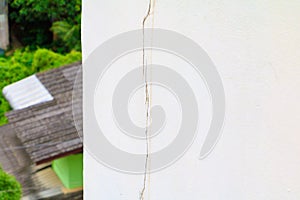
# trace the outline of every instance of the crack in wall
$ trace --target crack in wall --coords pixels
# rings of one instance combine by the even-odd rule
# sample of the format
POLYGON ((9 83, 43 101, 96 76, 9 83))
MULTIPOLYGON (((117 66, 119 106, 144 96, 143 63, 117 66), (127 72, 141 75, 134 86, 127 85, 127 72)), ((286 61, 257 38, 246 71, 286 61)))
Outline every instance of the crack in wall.
MULTIPOLYGON (((143 186, 141 191, 140 194, 140 200, 144 200, 145 190, 146 192, 147 181, 148 179, 148 194, 149 196, 150 176, 149 170, 150 160, 150 147, 149 128, 149 123, 151 116, 150 107, 151 109, 152 93, 152 89, 150 84, 149 86, 148 73, 148 65, 146 57, 145 48, 145 24, 147 20, 150 16, 152 10, 152 15, 153 13, 155 2, 155 0, 149 0, 148 9, 146 14, 143 19, 142 23, 143 37, 143 73, 145 88, 145 96, 146 116, 146 126, 145 130, 146 144, 146 151, 145 166, 143 182, 143 186)), ((152 19, 152 29, 154 25, 154 16, 152 19)), ((152 56, 151 54, 151 58, 152 60, 152 56)), ((150 195, 149 197, 148 199, 150 199, 150 195)))

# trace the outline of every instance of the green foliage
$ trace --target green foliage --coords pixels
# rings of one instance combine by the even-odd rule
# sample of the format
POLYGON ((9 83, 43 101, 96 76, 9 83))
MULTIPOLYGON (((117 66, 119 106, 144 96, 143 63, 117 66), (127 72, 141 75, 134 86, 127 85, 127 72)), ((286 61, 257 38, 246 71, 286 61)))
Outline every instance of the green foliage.
POLYGON ((51 20, 55 21, 66 20, 69 22, 74 22, 81 11, 81 0, 44 0, 40 1, 34 0, 9 0, 9 6, 13 9, 11 13, 11 17, 17 22, 25 22, 23 21, 31 22, 47 20, 51 20))
POLYGON ((79 52, 73 51, 65 55, 59 54, 54 52, 50 50, 44 49, 40 49, 35 52, 34 57, 32 64, 33 72, 39 72, 44 71, 50 69, 56 68, 61 66, 81 60, 81 53, 79 52))
MULTIPOLYGON (((13 56, 6 58, 0 57, 0 91, 7 85, 22 79, 26 77, 35 73, 55 68, 81 60, 81 53, 76 51, 72 51, 65 55, 59 54, 47 49, 39 49, 33 52, 27 48, 25 49, 16 51, 13 56)), ((7 123, 7 119, 5 117, 4 113, 10 110, 9 104, 3 96, 1 92, 0 95, 0 125, 7 123)))
POLYGON ((0 168, 0 200, 19 200, 21 199, 22 191, 20 183, 16 180, 13 176, 6 173, 0 168))
POLYGON ((78 24, 72 25, 69 23, 65 21, 56 21, 58 22, 54 22, 50 30, 62 41, 69 50, 77 50, 77 51, 81 50, 81 46, 80 37, 81 37, 80 32, 80 25, 78 24))
POLYGON ((62 52, 67 52, 71 50, 80 50, 80 33, 81 9, 81 0, 9 0, 9 17, 11 26, 11 30, 16 37, 26 46, 31 46, 31 48, 42 47, 50 48, 62 52), (58 37, 58 42, 54 31, 59 24, 54 25, 55 22, 62 22, 69 25, 71 27, 67 35, 61 37, 61 33, 58 37), (51 32, 53 29, 54 35, 51 32))

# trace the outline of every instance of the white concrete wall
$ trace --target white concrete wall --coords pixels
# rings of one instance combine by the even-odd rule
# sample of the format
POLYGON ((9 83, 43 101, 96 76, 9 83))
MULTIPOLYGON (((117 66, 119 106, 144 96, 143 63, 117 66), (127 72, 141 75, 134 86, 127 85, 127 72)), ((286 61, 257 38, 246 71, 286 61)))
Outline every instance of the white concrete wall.
MULTIPOLYGON (((198 160, 199 150, 204 138, 199 136, 189 151, 180 160, 170 167, 162 171, 150 175, 150 194, 146 195, 145 199, 158 200, 181 200, 185 199, 222 200, 300 200, 300 108, 299 104, 300 96, 300 22, 300 2, 295 0, 288 1, 282 0, 251 1, 225 0, 210 1, 206 0, 156 0, 154 15, 154 27, 174 30, 191 38, 199 44, 208 54, 215 64, 222 78, 225 89, 227 105, 226 120, 222 137, 211 155, 204 160, 198 160)), ((148 0, 125 0, 103 1, 85 0, 83 4, 83 60, 100 44, 113 36, 126 31, 141 28, 141 22, 147 10, 148 0)), ((139 193, 142 187, 142 176, 124 174, 112 170, 100 164, 85 151, 85 199, 92 200, 134 200, 139 198, 139 193)), ((147 26, 152 26, 148 21, 147 26)))

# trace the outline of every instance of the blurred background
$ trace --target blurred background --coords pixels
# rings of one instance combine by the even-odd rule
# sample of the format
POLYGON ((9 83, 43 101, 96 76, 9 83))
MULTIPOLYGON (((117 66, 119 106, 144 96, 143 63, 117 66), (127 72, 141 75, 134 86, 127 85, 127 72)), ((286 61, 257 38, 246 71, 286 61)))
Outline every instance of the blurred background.
POLYGON ((81 0, 0 0, 0 143, 0 200, 71 199, 82 199, 83 193, 83 170, 81 108, 81 78, 80 74, 81 64, 81 0), (74 99, 72 95, 75 79, 78 84, 78 94, 74 99), (77 117, 73 118, 75 112, 77 117))

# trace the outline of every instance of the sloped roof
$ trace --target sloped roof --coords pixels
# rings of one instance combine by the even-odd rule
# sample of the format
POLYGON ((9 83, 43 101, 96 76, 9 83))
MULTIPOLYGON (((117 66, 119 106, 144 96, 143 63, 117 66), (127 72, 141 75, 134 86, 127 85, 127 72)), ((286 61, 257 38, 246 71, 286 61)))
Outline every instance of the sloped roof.
POLYGON ((14 175, 21 184, 22 185, 23 195, 29 194, 33 192, 37 189, 31 178, 30 167, 32 163, 29 157, 24 148, 22 148, 20 140, 18 139, 14 130, 9 123, 8 125, 0 126, 0 165, 2 166, 3 170, 10 174, 14 175))
MULTIPOLYGON (((17 136, 31 159, 35 163, 43 163, 65 155, 82 151, 82 109, 81 102, 82 96, 78 95, 74 96, 74 101, 76 104, 72 107, 72 98, 74 83, 76 79, 78 72, 81 68, 81 63, 76 63, 71 65, 36 74, 36 76, 54 98, 53 100, 37 104, 23 109, 10 111, 6 115, 17 136), (77 124, 75 124, 74 119, 76 120, 77 124), (74 112, 75 119, 73 116, 74 112)), ((80 74, 77 79, 78 85, 77 89, 80 90, 77 94, 81 94, 81 88, 82 82, 80 74)))

